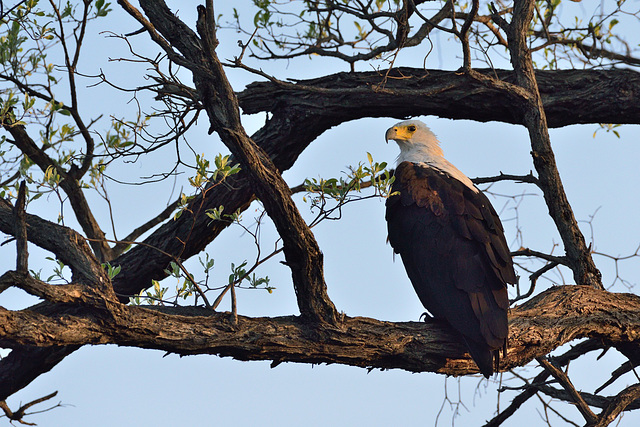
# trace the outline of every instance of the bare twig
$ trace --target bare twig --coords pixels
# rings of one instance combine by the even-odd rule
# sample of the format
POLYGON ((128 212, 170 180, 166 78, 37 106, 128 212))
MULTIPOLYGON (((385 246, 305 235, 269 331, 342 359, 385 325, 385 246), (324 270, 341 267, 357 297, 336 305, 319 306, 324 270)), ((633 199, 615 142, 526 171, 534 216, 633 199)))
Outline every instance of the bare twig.
MULTIPOLYGON (((533 293, 535 289, 537 281, 543 274, 551 270, 559 265, 559 263, 555 261, 552 261, 530 275, 530 285, 529 289, 525 294, 519 295, 509 302, 512 304, 530 297, 533 293)), ((518 285, 518 293, 519 291, 519 283, 518 285)))
POLYGON ((24 416, 29 415, 36 413, 45 412, 57 407, 61 406, 60 403, 48 409, 27 414, 26 410, 35 405, 43 402, 52 398, 56 396, 58 392, 57 391, 45 396, 23 405, 16 411, 14 412, 10 409, 5 401, 0 401, 0 409, 2 409, 6 417, 11 421, 18 421, 20 424, 33 426, 37 424, 34 423, 30 423, 23 420, 24 416))
POLYGON ((568 260, 567 262, 566 256, 556 256, 544 253, 526 248, 521 249, 516 251, 511 252, 511 256, 516 256, 537 257, 553 263, 564 265, 568 265, 568 260))
POLYGON ((566 374, 559 369, 545 357, 540 357, 536 359, 560 384, 569 394, 588 424, 592 424, 596 422, 598 418, 589 407, 580 394, 575 388, 566 374))
POLYGON ((0 187, 3 187, 18 179, 19 178, 21 174, 19 170, 11 176, 4 181, 0 182, 0 187))
POLYGON ((524 183, 529 183, 539 185, 539 181, 538 178, 534 176, 532 172, 526 175, 517 175, 505 174, 501 172, 498 176, 490 177, 481 177, 473 178, 472 181, 476 184, 480 184, 497 182, 502 181, 514 181, 524 183))
POLYGON ((604 389, 610 385, 623 375, 634 370, 635 366, 631 361, 626 361, 618 368, 612 372, 610 379, 606 381, 603 385, 599 386, 593 393, 598 394, 604 389))
MULTIPOLYGON (((502 424, 520 408, 523 404, 537 393, 540 385, 546 381, 550 374, 547 370, 543 370, 530 382, 516 373, 511 371, 516 377, 522 379, 526 384, 520 388, 524 391, 515 397, 512 401, 509 406, 499 413, 492 419, 483 426, 486 427, 496 427, 502 424)), ((554 358, 555 363, 559 366, 565 366, 571 361, 576 359, 582 356, 588 352, 600 349, 603 345, 597 340, 591 339, 582 342, 574 346, 563 354, 554 358)), ((508 388, 504 387, 500 390, 505 390, 508 388)))

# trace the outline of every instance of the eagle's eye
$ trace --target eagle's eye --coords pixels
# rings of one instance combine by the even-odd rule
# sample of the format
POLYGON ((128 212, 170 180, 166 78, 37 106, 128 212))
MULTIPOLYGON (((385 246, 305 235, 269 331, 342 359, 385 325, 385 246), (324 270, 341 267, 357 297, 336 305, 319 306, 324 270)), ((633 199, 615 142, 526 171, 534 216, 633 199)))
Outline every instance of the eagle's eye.
POLYGON ((416 131, 416 127, 415 125, 411 125, 407 127, 408 131, 412 133, 416 131))

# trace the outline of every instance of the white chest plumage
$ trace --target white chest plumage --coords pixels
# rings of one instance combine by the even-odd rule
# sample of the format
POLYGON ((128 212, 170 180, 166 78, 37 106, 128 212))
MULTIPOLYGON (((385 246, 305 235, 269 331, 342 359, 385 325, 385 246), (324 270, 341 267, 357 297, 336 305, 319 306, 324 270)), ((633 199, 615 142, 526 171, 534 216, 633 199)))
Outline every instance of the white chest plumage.
POLYGON ((442 151, 434 134, 429 131, 428 137, 428 141, 397 141, 401 151, 397 159, 397 166, 404 161, 418 164, 422 164, 445 173, 458 180, 477 193, 479 191, 468 177, 442 156, 442 151))

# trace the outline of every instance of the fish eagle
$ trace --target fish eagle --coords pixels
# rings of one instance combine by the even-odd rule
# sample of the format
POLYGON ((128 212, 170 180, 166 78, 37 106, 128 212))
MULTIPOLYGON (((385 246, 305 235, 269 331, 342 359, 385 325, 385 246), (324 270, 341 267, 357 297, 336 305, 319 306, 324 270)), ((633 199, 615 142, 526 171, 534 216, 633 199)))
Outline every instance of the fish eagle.
POLYGON ((388 239, 395 253, 400 255, 408 275, 421 302, 433 317, 444 320, 460 334, 481 373, 488 378, 498 366, 501 348, 505 352, 508 333, 507 313, 509 306, 507 284, 515 284, 517 280, 509 250, 498 215, 485 195, 459 170, 444 158, 438 139, 424 123, 416 120, 409 120, 398 123, 386 131, 386 140, 396 140, 400 149, 391 194, 386 203, 386 218, 388 226, 388 239))

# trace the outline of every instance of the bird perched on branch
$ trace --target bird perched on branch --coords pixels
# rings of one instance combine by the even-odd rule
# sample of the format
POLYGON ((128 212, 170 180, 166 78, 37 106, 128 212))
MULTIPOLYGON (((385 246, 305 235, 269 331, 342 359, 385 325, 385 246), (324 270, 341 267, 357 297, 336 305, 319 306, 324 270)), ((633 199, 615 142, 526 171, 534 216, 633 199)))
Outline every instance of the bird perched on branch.
POLYGON ((498 366, 501 348, 505 351, 508 334, 507 313, 509 306, 506 284, 514 284, 517 280, 499 217, 486 196, 475 186, 470 179, 444 158, 438 139, 424 123, 416 120, 409 120, 398 123, 386 131, 386 141, 395 140, 400 148, 391 195, 386 202, 386 218, 388 226, 388 239, 395 252, 399 254, 415 290, 425 308, 436 318, 445 320, 460 334, 481 373, 488 378, 498 366))

